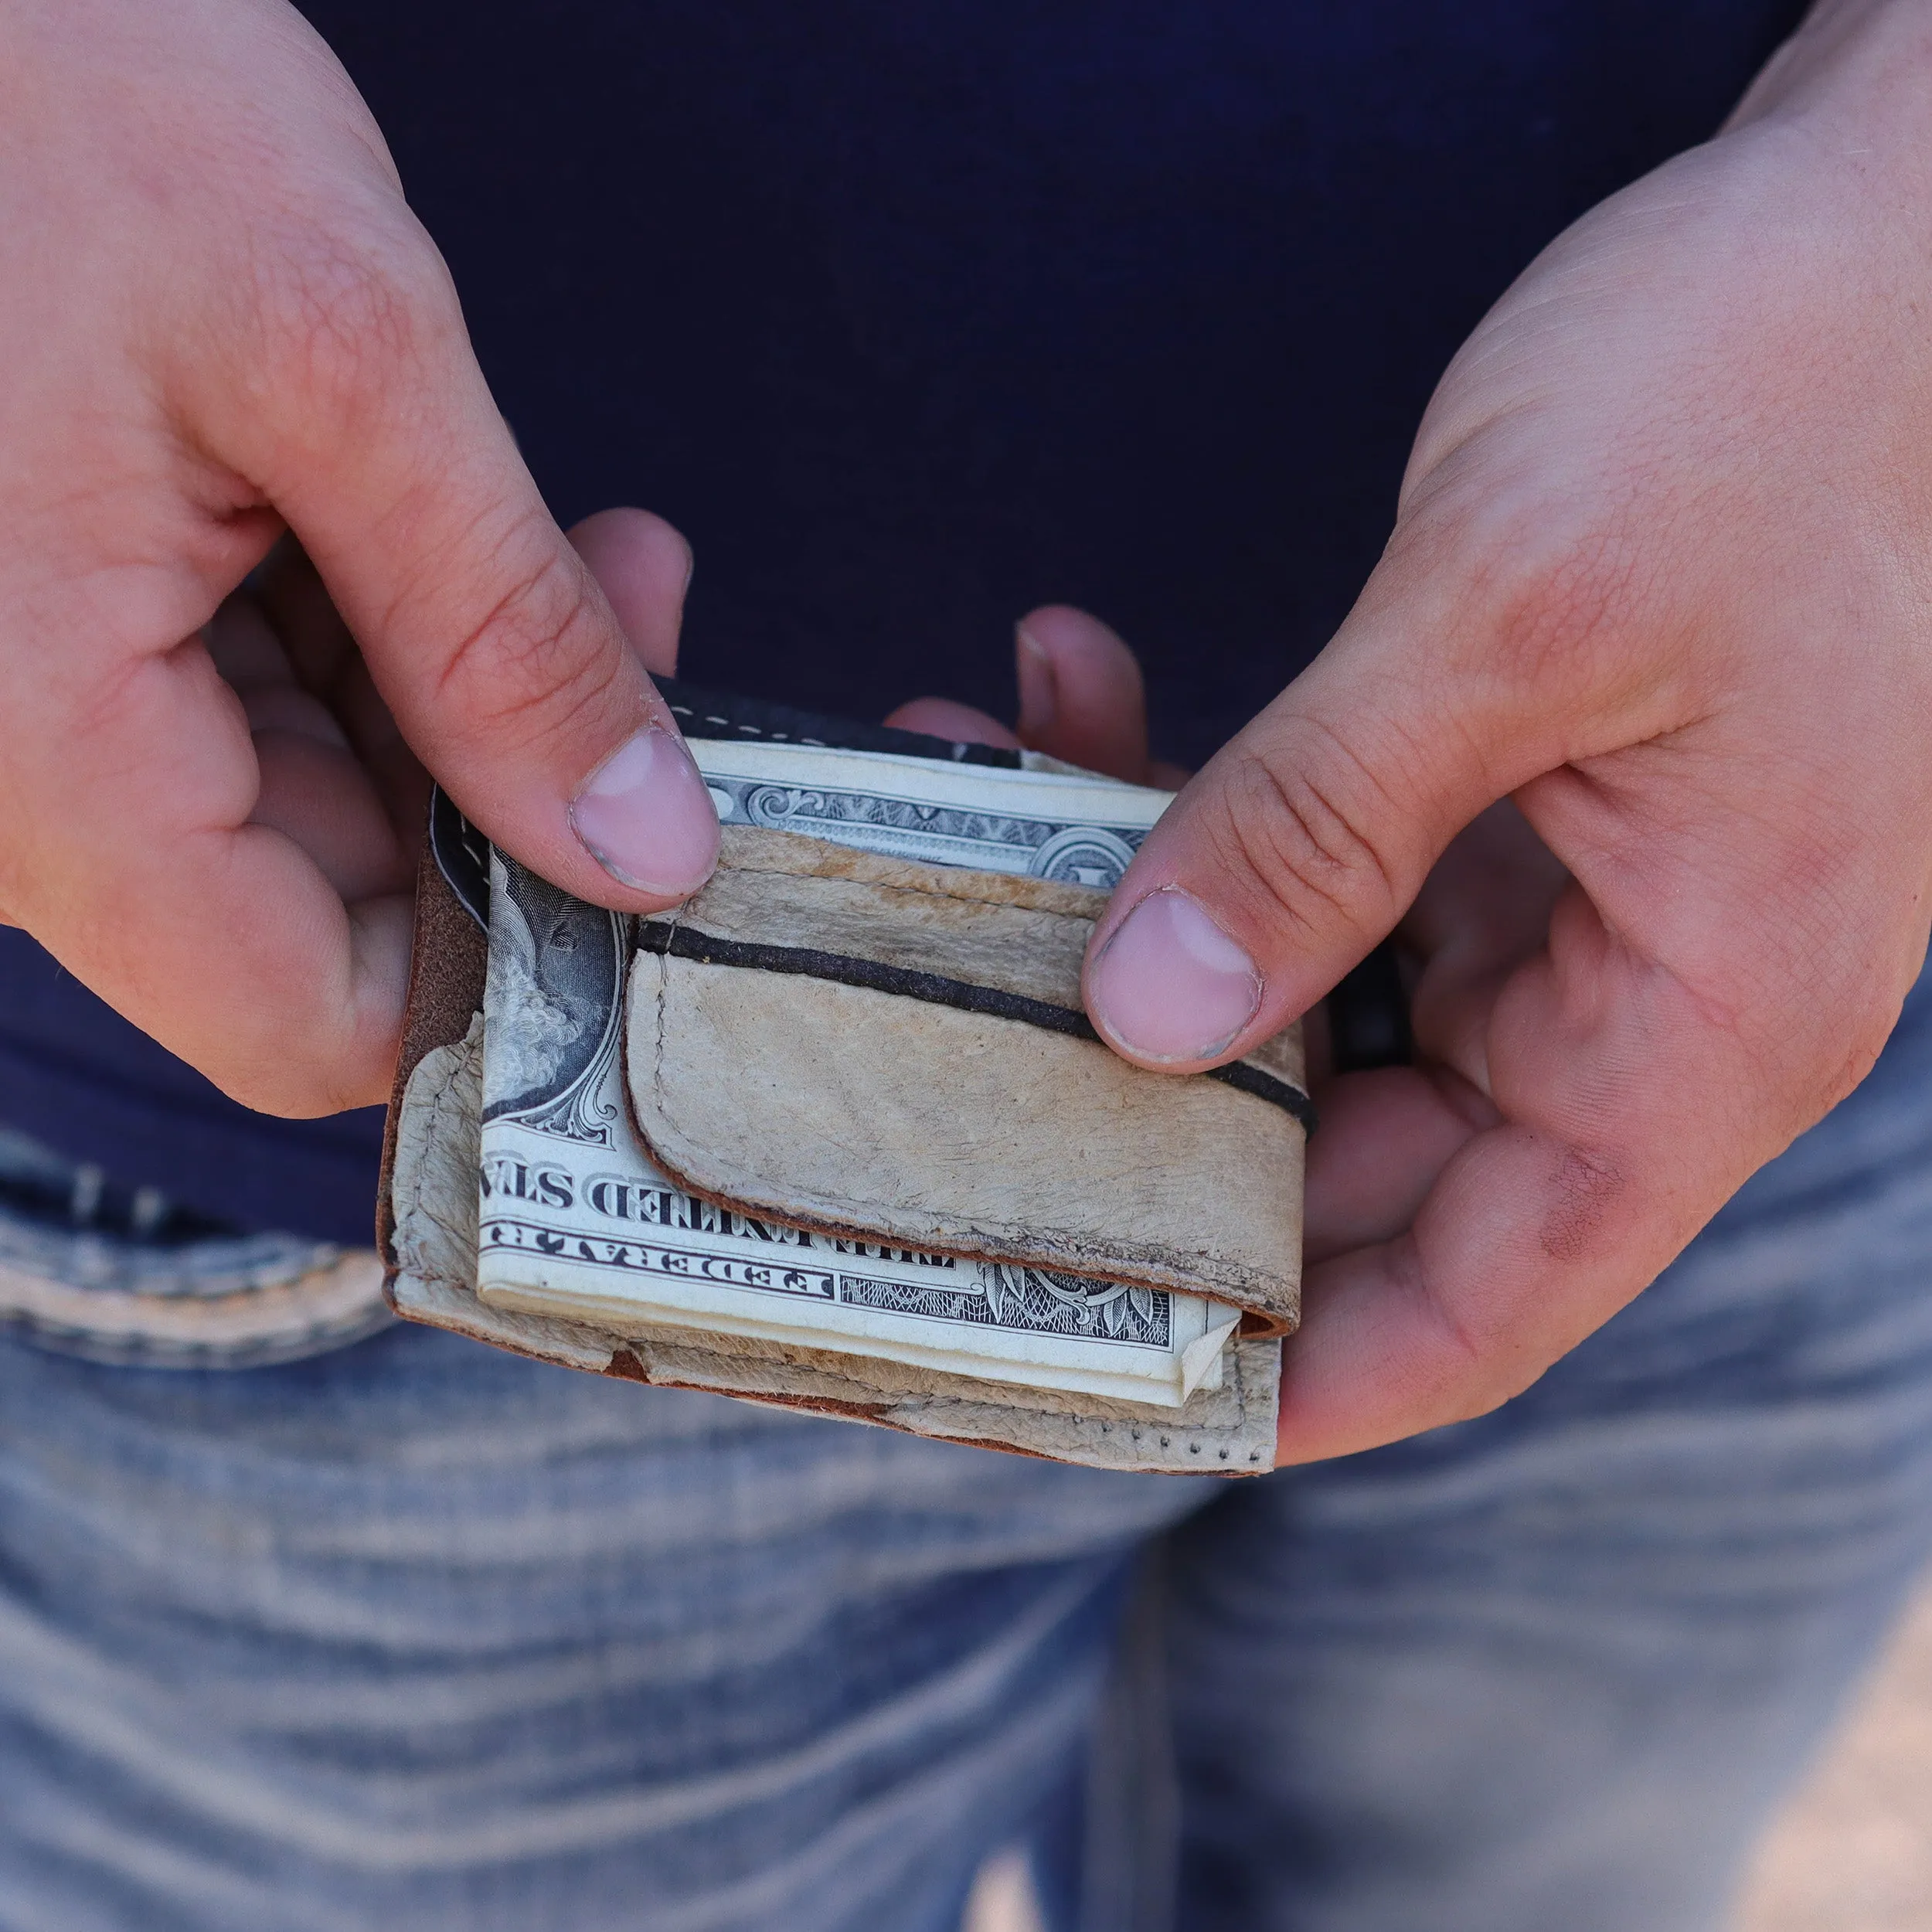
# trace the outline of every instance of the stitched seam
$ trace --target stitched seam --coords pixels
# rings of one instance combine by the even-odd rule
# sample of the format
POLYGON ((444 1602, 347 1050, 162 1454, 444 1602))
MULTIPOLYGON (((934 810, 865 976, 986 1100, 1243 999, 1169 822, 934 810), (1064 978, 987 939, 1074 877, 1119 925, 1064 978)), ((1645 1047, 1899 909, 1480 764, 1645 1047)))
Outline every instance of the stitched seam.
MULTIPOLYGON (((423 1139, 426 1146, 440 1127, 441 1111, 455 1077, 454 1063, 451 1064, 427 1097, 429 1122, 423 1139)), ((419 1156, 415 1164, 406 1213, 412 1218, 421 1207, 423 1162, 419 1156)))
MULTIPOLYGON (((665 954, 658 954, 655 1053, 653 1067, 653 1088, 659 1111, 668 1120, 671 1117, 665 1092, 663 1074, 666 1050, 668 1017, 668 964, 665 954)), ((669 918, 663 923, 668 933, 675 940, 684 904, 671 908, 669 918)), ((641 918, 636 921, 633 942, 641 948, 648 923, 641 918)))
POLYGON ((670 702, 667 707, 675 716, 716 726, 744 736, 765 738, 775 743, 796 743, 815 748, 832 749, 825 740, 801 736, 794 738, 789 733, 767 730, 754 726, 736 723, 713 714, 697 713, 692 706, 670 702))
MULTIPOLYGON (((427 1097, 428 1123, 419 1148, 406 1213, 397 1217, 396 1233, 399 1253, 405 1223, 413 1223, 417 1216, 427 1213, 422 1201, 427 1163, 423 1155, 440 1133, 456 1080, 462 1070, 468 1043, 467 1029, 464 1039, 446 1043, 457 1049, 427 1097)), ((427 1216, 434 1223, 435 1216, 427 1216)))

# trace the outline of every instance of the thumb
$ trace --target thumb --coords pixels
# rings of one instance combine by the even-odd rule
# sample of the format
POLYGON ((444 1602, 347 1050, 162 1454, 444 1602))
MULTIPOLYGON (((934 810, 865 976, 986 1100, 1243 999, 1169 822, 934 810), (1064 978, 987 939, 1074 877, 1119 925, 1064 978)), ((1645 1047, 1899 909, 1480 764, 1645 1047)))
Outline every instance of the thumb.
POLYGON ((1394 927, 1452 837, 1482 810, 1529 777, 1542 750, 1492 702, 1480 680, 1465 680, 1411 641, 1430 632, 1390 614, 1353 619, 1314 665, 1202 769, 1158 823, 1117 889, 1087 956, 1085 998, 1097 1029, 1125 1058, 1161 1070, 1188 1072, 1235 1057, 1308 1009, 1394 927))
MULTIPOLYGON (((220 454, 257 485, 294 530, 353 634, 404 737, 474 824, 522 862, 571 893, 620 909, 654 910, 689 896, 716 864, 716 814, 681 736, 590 570, 551 517, 486 387, 440 257, 412 222, 390 250, 363 248, 348 273, 337 257, 321 287, 277 306, 294 315, 298 341, 258 347, 281 380, 246 386, 255 414, 232 413, 218 426, 220 454)), ((683 588, 681 573, 655 573, 659 611, 628 613, 638 633, 675 638, 683 588)))

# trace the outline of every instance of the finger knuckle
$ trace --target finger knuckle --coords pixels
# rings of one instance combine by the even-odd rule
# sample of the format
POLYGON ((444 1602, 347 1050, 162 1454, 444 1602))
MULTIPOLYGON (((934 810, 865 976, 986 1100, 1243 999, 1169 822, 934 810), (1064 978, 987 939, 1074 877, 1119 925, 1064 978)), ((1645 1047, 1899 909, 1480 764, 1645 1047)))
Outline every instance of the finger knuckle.
POLYGON ((1377 828, 1396 822, 1383 789, 1365 761, 1333 733, 1325 733, 1320 757, 1247 751, 1236 754, 1218 797, 1221 805, 1209 835, 1223 873, 1251 879, 1265 895, 1271 920, 1307 933, 1338 923, 1354 924, 1392 923, 1404 900, 1399 864, 1377 828))
POLYGON ((570 552, 525 517, 486 551, 495 564, 488 580, 502 587, 459 634, 445 655, 438 680, 438 695, 485 730, 515 725, 519 743, 570 737, 580 718, 600 707, 621 673, 621 662, 586 573, 570 552))
POLYGON ((1471 1420, 1492 1412, 1522 1393, 1541 1372, 1545 1362, 1523 1345, 1517 1324, 1502 1305, 1485 1307, 1482 1298, 1461 1291, 1430 1269, 1414 1237, 1410 1234, 1393 1244, 1389 1257, 1393 1277, 1430 1339, 1420 1358, 1413 1396, 1417 1407, 1438 1425, 1471 1420))

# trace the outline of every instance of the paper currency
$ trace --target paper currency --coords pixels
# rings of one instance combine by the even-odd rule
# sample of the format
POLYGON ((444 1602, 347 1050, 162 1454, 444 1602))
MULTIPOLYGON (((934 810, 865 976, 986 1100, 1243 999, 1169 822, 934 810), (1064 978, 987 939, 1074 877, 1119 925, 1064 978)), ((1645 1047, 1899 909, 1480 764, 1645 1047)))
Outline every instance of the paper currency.
MULTIPOLYGON (((1204 1298, 815 1235, 740 1216, 688 1198, 655 1167, 631 1129, 621 1087, 621 1005, 629 957, 628 923, 494 857, 485 1029, 478 1291, 498 1305, 642 1327, 675 1326, 880 1358, 955 1373, 1175 1406, 1198 1388, 1216 1388, 1239 1311, 1204 1298)), ((777 827, 896 857, 1111 886, 1168 801, 1166 794, 1079 774, 934 762, 890 754, 692 738, 690 746, 724 823, 777 827)))

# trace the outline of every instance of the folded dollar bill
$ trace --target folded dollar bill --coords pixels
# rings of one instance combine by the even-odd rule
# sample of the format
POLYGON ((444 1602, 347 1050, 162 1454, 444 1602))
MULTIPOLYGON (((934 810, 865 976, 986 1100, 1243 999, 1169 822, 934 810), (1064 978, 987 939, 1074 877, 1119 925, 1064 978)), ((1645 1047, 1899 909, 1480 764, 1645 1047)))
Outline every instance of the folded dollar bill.
POLYGON ((1080 1009, 1077 971, 1091 923, 1167 797, 1041 760, 750 706, 672 687, 668 692, 720 815, 724 852, 717 878, 677 913, 634 921, 577 901, 484 846, 440 801, 422 895, 411 1028, 393 1117, 384 1235, 397 1310, 579 1366, 830 1410, 902 1427, 1117 1467, 1256 1471, 1270 1460, 1279 1345, 1297 1316, 1301 1143, 1309 1121, 1295 1033, 1213 1076, 1175 1081, 1127 1066, 1095 1041, 1080 1009))

